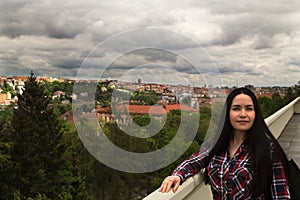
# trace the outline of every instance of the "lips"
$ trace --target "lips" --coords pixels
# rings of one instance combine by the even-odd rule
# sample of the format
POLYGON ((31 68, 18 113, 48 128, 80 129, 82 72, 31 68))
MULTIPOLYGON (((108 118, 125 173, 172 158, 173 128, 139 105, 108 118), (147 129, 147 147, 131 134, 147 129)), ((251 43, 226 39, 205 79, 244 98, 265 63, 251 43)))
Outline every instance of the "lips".
POLYGON ((249 122, 247 121, 237 121, 238 123, 243 125, 249 122))

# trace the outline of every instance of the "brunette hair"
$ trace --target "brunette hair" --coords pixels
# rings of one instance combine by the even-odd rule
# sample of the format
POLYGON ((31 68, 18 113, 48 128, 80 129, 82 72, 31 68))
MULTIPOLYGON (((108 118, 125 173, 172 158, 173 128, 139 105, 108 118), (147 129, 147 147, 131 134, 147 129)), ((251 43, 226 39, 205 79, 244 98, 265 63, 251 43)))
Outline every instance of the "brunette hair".
MULTIPOLYGON (((253 198, 257 197, 263 194, 268 198, 271 198, 271 188, 273 173, 272 164, 274 160, 283 162, 286 171, 287 170, 287 158, 284 152, 276 139, 270 131, 265 122, 257 99, 254 93, 250 90, 243 87, 234 89, 228 96, 224 105, 220 122, 218 127, 217 134, 219 134, 219 138, 217 139, 216 143, 212 149, 209 154, 210 159, 215 155, 220 155, 228 150, 230 141, 233 137, 233 128, 230 122, 229 112, 233 100, 237 95, 241 94, 245 94, 249 96, 252 100, 254 107, 255 113, 255 117, 254 122, 252 126, 247 132, 246 136, 245 143, 248 147, 251 163, 251 167, 253 172, 252 189, 253 198)), ((206 183, 208 182, 207 173, 206 171, 206 183)), ((288 178, 288 170, 286 175, 288 178)))

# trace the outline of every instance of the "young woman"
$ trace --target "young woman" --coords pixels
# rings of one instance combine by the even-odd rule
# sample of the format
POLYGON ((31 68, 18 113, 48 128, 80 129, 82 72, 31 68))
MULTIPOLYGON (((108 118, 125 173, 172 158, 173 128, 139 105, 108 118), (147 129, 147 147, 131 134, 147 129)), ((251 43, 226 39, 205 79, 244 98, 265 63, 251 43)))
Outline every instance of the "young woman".
POLYGON ((290 199, 290 194, 287 182, 287 158, 281 147, 268 128, 262 116, 256 97, 253 92, 245 88, 237 88, 230 93, 227 98, 223 110, 223 117, 217 131, 219 136, 216 141, 212 149, 208 150, 205 146, 209 146, 211 142, 207 141, 200 150, 192 155, 184 161, 174 170, 172 175, 165 178, 159 190, 161 192, 169 192, 172 187, 174 192, 178 189, 180 184, 190 177, 198 173, 201 169, 205 169, 206 181, 210 184, 214 199, 290 199))

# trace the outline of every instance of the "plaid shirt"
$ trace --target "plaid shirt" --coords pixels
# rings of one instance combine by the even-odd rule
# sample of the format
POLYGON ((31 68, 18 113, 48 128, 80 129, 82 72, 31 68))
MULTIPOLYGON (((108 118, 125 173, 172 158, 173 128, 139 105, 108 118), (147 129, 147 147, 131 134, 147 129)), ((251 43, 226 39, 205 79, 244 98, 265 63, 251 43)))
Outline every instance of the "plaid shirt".
MULTIPOLYGON (((208 165, 209 184, 210 184, 214 199, 219 200, 223 200, 228 199, 232 200, 243 199, 251 199, 251 185, 253 173, 251 169, 250 160, 246 145, 242 144, 237 151, 231 160, 228 151, 220 156, 214 156, 208 164, 208 151, 203 150, 203 148, 199 151, 193 154, 183 162, 174 170, 172 175, 178 175, 181 179, 182 182, 191 176, 197 173, 206 166, 208 165)), ((290 199, 290 195, 287 184, 283 164, 280 162, 273 162, 273 180, 271 189, 272 199, 281 200, 290 199)), ((257 199, 264 199, 263 195, 257 199)))

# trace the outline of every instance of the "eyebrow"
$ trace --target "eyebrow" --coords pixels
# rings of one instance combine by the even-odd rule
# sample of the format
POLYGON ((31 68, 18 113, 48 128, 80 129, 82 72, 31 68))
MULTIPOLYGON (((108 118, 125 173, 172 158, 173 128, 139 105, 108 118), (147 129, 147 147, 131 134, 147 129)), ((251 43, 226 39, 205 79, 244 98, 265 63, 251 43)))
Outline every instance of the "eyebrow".
MULTIPOLYGON (((244 107, 254 107, 254 105, 253 104, 249 104, 244 107)), ((236 105, 232 105, 232 107, 241 107, 241 105, 237 104, 236 105)))

